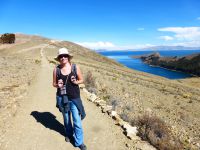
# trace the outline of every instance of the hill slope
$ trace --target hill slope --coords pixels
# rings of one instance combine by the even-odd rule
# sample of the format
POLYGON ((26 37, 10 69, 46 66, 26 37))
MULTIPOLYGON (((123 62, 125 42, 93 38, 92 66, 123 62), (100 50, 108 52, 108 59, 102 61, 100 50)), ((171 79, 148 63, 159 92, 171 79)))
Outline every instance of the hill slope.
MULTIPOLYGON (((56 56, 58 47, 67 47, 74 55, 73 62, 79 65, 85 77, 90 70, 95 78, 96 85, 91 90, 110 104, 114 105, 117 112, 122 116, 124 120, 131 122, 140 115, 147 111, 152 112, 173 127, 175 133, 180 134, 182 138, 192 141, 194 145, 200 141, 199 133, 200 127, 200 114, 199 110, 200 96, 200 84, 191 84, 184 80, 169 80, 162 77, 152 75, 129 69, 88 49, 67 41, 55 41, 46 38, 35 36, 29 36, 20 34, 16 36, 16 43, 11 45, 0 45, 1 76, 0 91, 1 100, 0 114, 2 119, 0 123, 1 127, 1 134, 2 143, 5 143, 6 136, 10 137, 13 130, 7 132, 11 127, 8 122, 13 119, 15 122, 14 116, 19 117, 29 113, 26 119, 22 117, 21 120, 25 119, 34 126, 34 118, 30 114, 32 111, 45 112, 52 110, 54 114, 60 115, 54 108, 54 90, 49 90, 44 93, 46 93, 43 98, 39 98, 38 105, 35 98, 23 100, 25 96, 34 97, 34 95, 30 95, 29 89, 40 86, 43 87, 39 81, 42 82, 47 85, 51 84, 51 72, 55 66, 54 56, 56 56), (44 106, 42 99, 51 99, 51 104, 44 106), (43 82, 44 74, 48 77, 43 82), (43 48, 43 55, 41 55, 41 48, 43 48), (48 61, 43 61, 44 57, 48 61), (40 70, 43 65, 43 71, 40 70), (35 103, 31 106, 33 101, 35 103), (23 109, 25 106, 26 110, 23 109)), ((117 146, 121 147, 125 146, 123 137, 119 134, 118 129, 114 127, 105 126, 105 128, 116 130, 116 134, 123 140, 117 146)), ((110 139, 107 144, 111 145, 114 136, 110 135, 110 139)), ((36 92, 38 96, 40 91, 43 93, 42 88, 37 92, 37 90, 30 90, 36 92)), ((88 111, 92 112, 90 104, 84 104, 88 106, 88 111)), ((41 130, 45 130, 44 125, 39 124, 41 130)), ((56 134, 56 133, 47 132, 48 136, 56 134)), ((35 139, 36 147, 39 140, 35 139)), ((87 140, 89 134, 85 132, 87 140)), ((87 131, 93 130, 91 126, 87 131)), ((94 127, 95 132, 99 128, 94 127)), ((38 146, 42 148, 41 142, 38 146)), ((84 122, 87 127, 87 120, 84 122)), ((46 87, 50 89, 50 85, 46 87)), ((97 113, 95 109, 93 113, 97 113)), ((23 148, 27 148, 26 144, 23 148)), ((134 144, 129 143, 134 147, 134 144)), ((95 117, 94 115, 89 118, 95 117)), ((91 121, 92 126, 93 121, 91 121)))
POLYGON ((163 67, 169 69, 171 69, 188 73, 193 74, 199 76, 200 76, 200 54, 194 54, 178 58, 179 57, 161 57, 159 53, 155 53, 145 56, 140 56, 143 62, 151 65, 163 67))

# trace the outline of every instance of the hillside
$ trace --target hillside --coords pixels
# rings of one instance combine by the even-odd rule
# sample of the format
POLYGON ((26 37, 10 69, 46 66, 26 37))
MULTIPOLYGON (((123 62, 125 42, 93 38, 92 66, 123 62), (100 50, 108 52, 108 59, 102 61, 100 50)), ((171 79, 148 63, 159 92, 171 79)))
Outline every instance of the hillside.
MULTIPOLYGON (((195 78, 195 84, 191 84, 193 79, 177 80, 172 80, 129 69, 116 62, 98 54, 88 49, 71 42, 63 41, 57 41, 37 36, 18 34, 16 37, 16 43, 11 45, 0 45, 0 65, 2 71, 1 75, 0 88, 1 105, 0 110, 1 124, 1 139, 5 139, 7 132, 12 125, 8 123, 13 117, 17 117, 20 112, 23 108, 24 97, 29 94, 30 94, 28 90, 37 80, 38 83, 38 76, 41 75, 40 71, 42 66, 44 65, 43 58, 41 55, 41 46, 43 49, 43 54, 47 61, 47 75, 49 80, 51 80, 51 71, 55 66, 55 62, 54 57, 56 56, 58 47, 67 47, 74 55, 73 62, 79 65, 85 77, 90 70, 95 80, 95 85, 89 89, 107 102, 107 104, 113 105, 115 110, 120 114, 123 119, 133 124, 137 117, 148 112, 154 114, 163 120, 172 127, 174 133, 183 140, 185 140, 196 148, 200 140, 199 134, 200 126, 200 114, 199 110, 200 96, 200 84, 199 80, 195 78)), ((41 111, 51 111, 44 105, 44 110, 38 109, 41 111)), ((122 142, 126 141, 119 133, 115 133, 122 138, 122 142)), ((52 95, 54 89, 45 93, 52 95)), ((38 104, 34 103, 34 109, 38 107, 38 104)), ((135 146, 129 140, 128 145, 135 146)), ((45 84, 51 84, 51 81, 47 82, 45 79, 45 84)), ((51 109, 54 104, 51 99, 51 109)), ((93 129, 96 131, 101 127, 93 129)), ((87 110, 91 113, 92 113, 92 110, 87 110)), ((106 144, 112 145, 111 142, 106 144)), ((87 127, 87 119, 85 123, 87 127)), ((92 124, 92 120, 88 121, 92 124)), ((27 103, 32 103, 27 100, 27 103)), ((86 132, 86 139, 88 136, 86 132)))
POLYGON ((200 54, 194 54, 178 58, 179 57, 161 57, 159 53, 155 53, 148 55, 144 56, 140 56, 140 57, 144 63, 146 63, 150 65, 158 66, 169 69, 174 70, 180 71, 195 75, 200 76, 200 54))

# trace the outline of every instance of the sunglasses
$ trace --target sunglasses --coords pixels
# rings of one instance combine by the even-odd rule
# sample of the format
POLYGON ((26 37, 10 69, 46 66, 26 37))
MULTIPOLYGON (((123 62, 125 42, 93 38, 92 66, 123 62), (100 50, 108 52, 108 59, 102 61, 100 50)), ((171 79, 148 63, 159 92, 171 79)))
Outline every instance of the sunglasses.
POLYGON ((59 55, 58 59, 60 59, 64 57, 65 58, 69 58, 69 55, 65 54, 61 55, 59 55))

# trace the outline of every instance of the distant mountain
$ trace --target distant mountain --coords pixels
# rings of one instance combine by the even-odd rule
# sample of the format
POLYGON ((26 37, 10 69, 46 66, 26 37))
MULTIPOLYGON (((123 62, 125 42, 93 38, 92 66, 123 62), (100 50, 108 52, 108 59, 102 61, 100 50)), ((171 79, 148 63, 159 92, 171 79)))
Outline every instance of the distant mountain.
POLYGON ((191 47, 177 46, 151 46, 153 47, 149 47, 137 49, 132 48, 134 49, 115 50, 114 49, 112 50, 101 49, 95 50, 96 52, 109 51, 154 51, 158 50, 160 51, 164 50, 162 51, 169 50, 200 50, 200 47, 191 47))
POLYGON ((177 46, 152 46, 154 47, 150 47, 141 49, 142 50, 200 50, 200 47, 191 47, 177 46))

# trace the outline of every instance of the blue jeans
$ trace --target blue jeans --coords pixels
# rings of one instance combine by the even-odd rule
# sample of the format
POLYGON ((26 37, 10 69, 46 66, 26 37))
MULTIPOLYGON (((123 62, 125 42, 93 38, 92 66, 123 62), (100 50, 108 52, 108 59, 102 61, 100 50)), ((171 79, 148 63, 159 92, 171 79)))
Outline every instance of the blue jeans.
POLYGON ((59 105, 59 108, 62 112, 64 121, 65 133, 67 137, 71 137, 73 136, 75 142, 75 146, 77 146, 77 147, 81 145, 82 143, 83 145, 83 130, 81 120, 81 116, 80 118, 79 112, 76 106, 73 102, 73 100, 70 100, 69 103, 70 111, 66 113, 64 111, 62 103, 62 97, 60 96, 56 96, 58 107, 59 105), (73 124, 72 126, 71 117, 72 116, 73 124))

